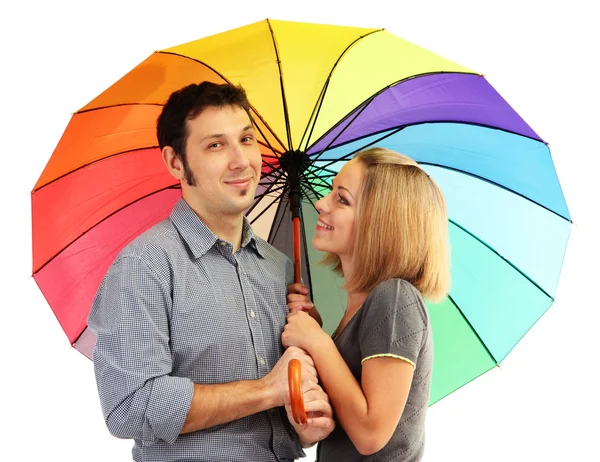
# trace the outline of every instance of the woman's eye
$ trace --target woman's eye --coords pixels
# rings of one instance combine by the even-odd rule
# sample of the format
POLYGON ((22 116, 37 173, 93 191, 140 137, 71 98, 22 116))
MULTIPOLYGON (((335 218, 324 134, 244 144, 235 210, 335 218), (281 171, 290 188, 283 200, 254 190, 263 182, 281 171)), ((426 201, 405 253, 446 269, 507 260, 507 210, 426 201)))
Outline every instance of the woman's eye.
POLYGON ((341 194, 338 193, 338 202, 339 202, 345 205, 348 205, 348 202, 343 198, 341 194))

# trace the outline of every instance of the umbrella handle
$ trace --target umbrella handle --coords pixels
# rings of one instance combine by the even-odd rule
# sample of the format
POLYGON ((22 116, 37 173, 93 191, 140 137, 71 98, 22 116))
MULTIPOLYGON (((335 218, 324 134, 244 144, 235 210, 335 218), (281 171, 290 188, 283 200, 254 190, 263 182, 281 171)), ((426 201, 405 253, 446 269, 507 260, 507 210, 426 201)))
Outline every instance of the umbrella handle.
POLYGON ((301 385, 302 385, 301 374, 301 365, 300 361, 296 359, 291 359, 288 364, 288 383, 291 405, 292 414, 294 421, 298 424, 305 424, 307 421, 307 415, 304 407, 304 403, 301 385))

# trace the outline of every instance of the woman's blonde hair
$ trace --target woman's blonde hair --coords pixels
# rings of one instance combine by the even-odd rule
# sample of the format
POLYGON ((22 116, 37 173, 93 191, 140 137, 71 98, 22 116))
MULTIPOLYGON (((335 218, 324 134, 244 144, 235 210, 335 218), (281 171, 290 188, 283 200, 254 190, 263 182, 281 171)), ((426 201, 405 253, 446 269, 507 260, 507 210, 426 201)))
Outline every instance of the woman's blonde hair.
MULTIPOLYGON (((420 166, 411 158, 390 150, 381 148, 372 148, 358 153, 354 158, 363 165, 363 182, 359 195, 354 241, 353 262, 353 274, 346 278, 345 288, 349 291, 370 292, 380 283, 391 278, 400 278, 406 280, 416 287, 424 297, 434 302, 440 301, 449 291, 450 281, 450 263, 447 213, 444 197, 438 186, 420 166)), ((330 265, 343 276, 341 261, 336 254, 328 253, 323 262, 330 265)))

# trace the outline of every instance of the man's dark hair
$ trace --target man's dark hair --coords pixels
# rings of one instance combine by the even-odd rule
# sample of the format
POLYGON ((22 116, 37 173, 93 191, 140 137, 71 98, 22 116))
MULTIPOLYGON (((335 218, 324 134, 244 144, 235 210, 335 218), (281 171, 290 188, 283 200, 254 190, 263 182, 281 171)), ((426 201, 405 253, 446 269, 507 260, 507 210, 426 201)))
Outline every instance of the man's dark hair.
POLYGON ((218 84, 211 82, 205 81, 199 84, 191 84, 171 94, 162 111, 157 121, 157 137, 161 151, 166 146, 172 146, 177 156, 185 162, 185 147, 188 135, 187 126, 187 121, 195 118, 207 107, 237 106, 244 109, 250 117, 249 104, 244 89, 230 84, 218 84))

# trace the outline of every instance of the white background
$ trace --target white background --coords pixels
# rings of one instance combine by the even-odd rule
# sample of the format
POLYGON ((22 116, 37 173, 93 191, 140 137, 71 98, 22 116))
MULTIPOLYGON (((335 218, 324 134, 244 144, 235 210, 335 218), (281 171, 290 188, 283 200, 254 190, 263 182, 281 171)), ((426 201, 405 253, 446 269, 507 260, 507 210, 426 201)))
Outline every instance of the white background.
POLYGON ((1 192, 2 232, 1 275, 2 355, 1 403, 3 460, 129 461, 131 443, 110 437, 102 419, 90 361, 71 348, 54 316, 31 277, 30 192, 73 113, 156 50, 268 18, 382 28, 481 73, 551 147, 553 158, 574 222, 555 304, 500 366, 430 408, 425 461, 600 461, 597 441, 599 410, 597 369, 599 307, 599 210, 598 87, 598 26, 589 1, 573 0, 569 2, 521 1, 395 1, 335 2, 326 0, 218 2, 197 1, 5 1, 0 8, 2 57, 0 74, 2 145, 1 192))

